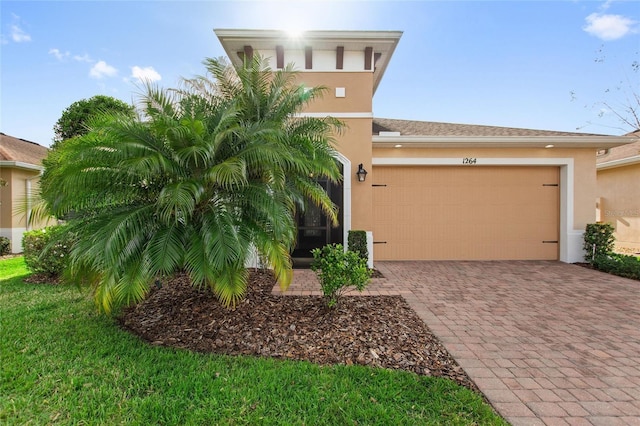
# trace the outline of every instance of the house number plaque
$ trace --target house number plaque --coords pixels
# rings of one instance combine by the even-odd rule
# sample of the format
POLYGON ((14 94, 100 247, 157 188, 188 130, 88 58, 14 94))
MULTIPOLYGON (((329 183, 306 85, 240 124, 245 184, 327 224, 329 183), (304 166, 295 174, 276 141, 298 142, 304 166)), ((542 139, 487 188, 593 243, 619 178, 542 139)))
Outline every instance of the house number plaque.
POLYGON ((473 157, 466 157, 462 159, 462 164, 467 165, 475 165, 477 162, 477 158, 473 157))

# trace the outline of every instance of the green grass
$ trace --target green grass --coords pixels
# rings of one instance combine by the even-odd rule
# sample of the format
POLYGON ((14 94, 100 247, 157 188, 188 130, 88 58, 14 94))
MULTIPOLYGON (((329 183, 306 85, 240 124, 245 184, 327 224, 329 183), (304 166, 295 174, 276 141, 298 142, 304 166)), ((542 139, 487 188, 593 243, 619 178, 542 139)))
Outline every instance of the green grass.
POLYGON ((91 300, 74 287, 24 284, 23 280, 27 273, 22 258, 0 260, 0 284, 1 328, 0 423, 11 425, 69 424, 96 425, 134 424, 145 425, 277 425, 346 425, 350 424, 411 425, 419 424, 506 425, 478 395, 447 380, 422 377, 408 373, 353 366, 322 367, 309 363, 203 354, 151 346, 118 328, 113 319, 96 313, 91 300))

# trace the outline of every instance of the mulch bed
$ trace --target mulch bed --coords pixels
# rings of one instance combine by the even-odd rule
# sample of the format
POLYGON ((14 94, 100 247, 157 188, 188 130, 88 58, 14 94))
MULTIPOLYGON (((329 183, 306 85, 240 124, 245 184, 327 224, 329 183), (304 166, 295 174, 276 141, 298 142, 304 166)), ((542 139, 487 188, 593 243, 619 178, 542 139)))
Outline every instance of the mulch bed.
POLYGON ((119 318, 121 326, 152 344, 188 349, 193 351, 234 355, 247 355, 296 360, 305 360, 323 365, 336 364, 351 365, 355 364, 408 371, 423 375, 449 378, 477 392, 476 386, 401 296, 357 296, 343 297, 336 309, 327 308, 322 297, 312 296, 279 296, 271 293, 276 281, 269 271, 252 271, 247 296, 234 310, 225 309, 208 290, 200 290, 190 285, 188 277, 180 275, 163 284, 161 288, 155 288, 147 298, 136 306, 125 309, 119 318))

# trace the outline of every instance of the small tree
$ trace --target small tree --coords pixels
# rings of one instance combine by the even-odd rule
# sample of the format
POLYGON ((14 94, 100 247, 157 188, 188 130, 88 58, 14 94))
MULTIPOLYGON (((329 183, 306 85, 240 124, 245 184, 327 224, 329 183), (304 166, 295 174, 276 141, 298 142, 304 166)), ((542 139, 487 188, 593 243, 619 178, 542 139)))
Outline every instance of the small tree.
POLYGON ((348 249, 356 253, 362 258, 366 261, 368 261, 369 253, 368 254, 366 231, 362 230, 348 230, 348 249))
POLYGON ((615 239, 613 235, 614 229, 612 225, 608 223, 594 223, 590 224, 587 224, 584 236, 584 243, 583 247, 585 251, 585 260, 592 262, 599 256, 606 256, 612 253, 615 239))
POLYGON ((6 255, 11 253, 11 242, 8 237, 1 236, 0 239, 0 256, 6 255))
POLYGON ((23 236, 23 246, 25 263, 31 272, 36 273, 45 274, 51 277, 56 277, 61 275, 67 267, 69 263, 69 255, 72 249, 74 242, 74 235, 70 232, 67 225, 56 225, 40 229, 26 232, 23 236))
POLYGON ((55 137, 51 148, 55 149, 58 143, 62 141, 87 134, 89 130, 89 121, 98 114, 109 113, 121 113, 134 118, 135 112, 134 107, 118 99, 109 96, 97 95, 88 99, 84 99, 75 102, 65 109, 60 117, 54 126, 55 137))
POLYGON ((367 261, 361 257, 358 253, 351 251, 345 251, 341 244, 325 245, 322 249, 317 248, 311 251, 315 259, 311 267, 318 277, 328 306, 332 308, 336 306, 341 296, 347 291, 349 286, 353 286, 360 292, 364 290, 371 277, 371 272, 367 267, 367 261))

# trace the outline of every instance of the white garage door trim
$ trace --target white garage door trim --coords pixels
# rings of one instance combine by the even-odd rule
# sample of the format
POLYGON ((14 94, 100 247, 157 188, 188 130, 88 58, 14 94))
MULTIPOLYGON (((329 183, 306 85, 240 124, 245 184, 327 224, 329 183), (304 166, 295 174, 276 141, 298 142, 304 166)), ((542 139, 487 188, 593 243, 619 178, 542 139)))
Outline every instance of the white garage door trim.
POLYGON ((583 260, 583 252, 582 247, 583 231, 573 229, 574 207, 574 158, 568 158, 455 158, 406 158, 374 157, 371 162, 375 166, 400 166, 404 165, 411 166, 417 165, 474 167, 489 166, 558 166, 560 170, 560 225, 559 248, 559 260, 568 263, 579 262, 583 260))

